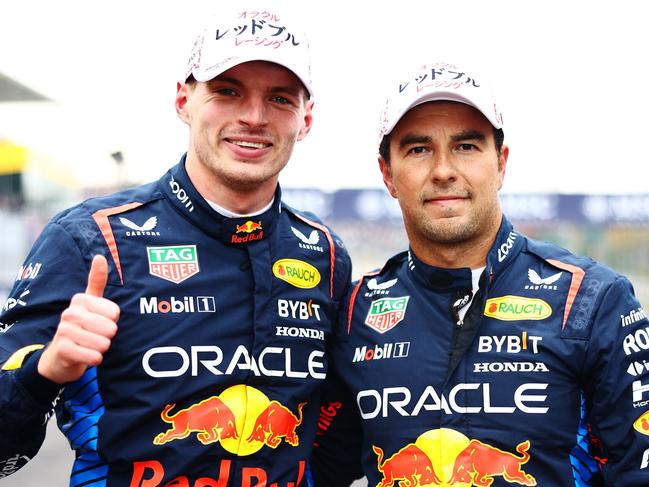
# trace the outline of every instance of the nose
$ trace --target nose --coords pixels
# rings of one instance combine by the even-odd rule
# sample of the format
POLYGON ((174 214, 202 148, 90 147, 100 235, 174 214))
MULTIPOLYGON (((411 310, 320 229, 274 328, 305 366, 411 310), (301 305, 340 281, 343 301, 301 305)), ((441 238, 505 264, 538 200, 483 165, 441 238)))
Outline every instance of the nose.
POLYGON ((240 121, 246 125, 253 127, 265 125, 267 123, 266 104, 264 99, 259 96, 250 96, 243 102, 242 111, 240 117, 240 121))
POLYGON ((436 151, 433 156, 431 174, 433 181, 443 184, 457 180, 457 172, 451 154, 449 154, 445 151, 436 151))

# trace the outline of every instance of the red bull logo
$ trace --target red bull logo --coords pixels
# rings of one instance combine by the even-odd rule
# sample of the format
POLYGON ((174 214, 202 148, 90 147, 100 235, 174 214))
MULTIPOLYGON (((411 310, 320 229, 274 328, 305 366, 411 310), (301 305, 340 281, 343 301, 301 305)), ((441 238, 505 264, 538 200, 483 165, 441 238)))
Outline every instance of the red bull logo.
POLYGON ((186 438, 193 433, 197 433, 197 440, 206 445, 227 438, 238 438, 234 415, 227 405, 217 396, 213 396, 172 415, 168 414, 176 405, 171 403, 165 407, 161 414, 161 418, 166 422, 172 425, 167 431, 156 436, 152 442, 158 446, 174 440, 186 438))
POLYGON ((263 239, 263 232, 262 225, 261 221, 255 222, 249 220, 241 225, 236 225, 235 234, 231 236, 231 243, 241 244, 259 240, 263 239), (245 234, 243 237, 237 235, 242 233, 245 234), (252 233, 257 232, 259 233, 252 233))
POLYGON ((528 452, 530 445, 529 439, 517 445, 516 450, 521 456, 504 451, 474 439, 469 444, 456 459, 453 469, 453 475, 450 480, 451 486, 457 482, 471 482, 471 485, 489 487, 493 482, 495 476, 502 476, 507 482, 515 482, 527 486, 537 486, 535 478, 522 470, 522 466, 529 461, 530 456, 528 452))
POLYGON ((273 400, 269 405, 258 417, 253 428, 252 432, 247 439, 248 442, 255 441, 261 442, 275 449, 280 443, 283 437, 288 444, 296 446, 300 443, 295 429, 302 423, 302 408, 307 403, 300 403, 298 406, 298 412, 299 418, 294 415, 290 410, 282 405, 278 402, 273 400))
POLYGON ((236 225, 236 229, 235 233, 251 233, 255 231, 262 230, 262 226, 261 221, 255 222, 248 220, 247 222, 241 225, 236 225))
POLYGON ((306 403, 298 404, 297 415, 276 400, 269 400, 267 396, 255 388, 243 385, 237 385, 224 390, 219 396, 213 396, 173 413, 176 404, 168 404, 161 413, 160 418, 171 426, 167 430, 160 433, 152 440, 155 445, 163 445, 174 440, 183 440, 195 435, 195 439, 205 446, 217 442, 227 451, 240 456, 252 455, 265 445, 275 449, 283 440, 291 446, 299 446, 299 437, 297 431, 302 422, 302 409, 306 403))
POLYGON ((377 455, 378 470, 383 474, 383 479, 376 487, 392 487, 397 479, 405 481, 405 485, 411 486, 430 485, 440 485, 441 481, 434 472, 433 464, 426 454, 418 447, 414 444, 410 444, 400 450, 382 463, 383 456, 383 452, 381 448, 373 446, 373 450, 377 455))
MULTIPOLYGON (((152 439, 155 445, 163 445, 172 441, 187 439, 195 434, 195 439, 203 445, 218 443, 228 452, 241 456, 252 455, 265 445, 275 449, 283 441, 292 446, 299 446, 298 428, 302 422, 302 410, 306 403, 298 404, 297 415, 278 401, 270 401, 267 396, 255 388, 243 385, 237 385, 224 390, 219 396, 212 396, 188 407, 174 412, 175 404, 168 404, 161 413, 161 419, 172 426, 152 439)), ((240 487, 299 487, 304 477, 307 460, 300 460, 296 466, 294 479, 280 483, 270 479, 267 471, 260 467, 242 467, 235 473, 232 460, 223 459, 217 465, 215 472, 216 477, 202 477, 194 479, 193 483, 188 475, 181 475, 165 483, 164 486, 219 487, 230 486, 232 477, 241 478, 240 487)), ((157 460, 134 461, 130 487, 161 487, 165 478, 165 466, 157 460)))
POLYGON ((497 476, 508 482, 526 486, 537 486, 536 478, 524 471, 523 467, 530 459, 529 449, 531 445, 529 439, 516 445, 516 453, 505 451, 476 439, 470 439, 461 433, 450 429, 443 428, 428 431, 419 436, 416 441, 405 446, 383 462, 384 453, 380 447, 372 446, 373 450, 377 457, 378 470, 383 477, 376 487, 393 487, 398 480, 399 485, 411 487, 430 485, 465 487, 490 487, 497 476))
MULTIPOLYGON (((235 485, 229 482, 233 476, 241 479, 238 487, 299 487, 304 477, 306 466, 306 460, 300 460, 297 464, 295 481, 289 481, 285 483, 271 482, 265 469, 260 467, 246 467, 240 468, 238 473, 233 471, 232 460, 223 459, 218 464, 217 477, 200 477, 191 482, 191 477, 182 474, 165 483, 163 487, 229 487, 235 485)), ((160 487, 165 477, 165 469, 162 463, 156 460, 133 462, 133 473, 129 487, 160 487)))

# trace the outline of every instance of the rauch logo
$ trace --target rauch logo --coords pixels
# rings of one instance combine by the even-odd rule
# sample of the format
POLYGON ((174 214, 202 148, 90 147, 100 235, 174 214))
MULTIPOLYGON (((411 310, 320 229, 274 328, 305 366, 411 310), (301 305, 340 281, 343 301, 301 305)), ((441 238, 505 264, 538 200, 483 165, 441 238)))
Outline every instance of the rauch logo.
POLYGON ((485 306, 484 315, 500 320, 507 321, 530 320, 542 320, 548 317, 552 314, 552 308, 548 303, 540 299, 509 295, 500 297, 488 299, 485 306))
POLYGON ((641 416, 634 421, 633 426, 635 430, 644 435, 649 435, 649 411, 645 411, 641 416))
POLYGON ((175 283, 179 283, 198 273, 199 269, 196 245, 186 245, 184 246, 147 247, 147 253, 150 274, 175 283))
POLYGON ((293 259, 280 259, 273 264, 273 273, 277 278, 281 279, 298 288, 309 289, 317 286, 321 279, 320 273, 315 267, 304 261, 293 259))

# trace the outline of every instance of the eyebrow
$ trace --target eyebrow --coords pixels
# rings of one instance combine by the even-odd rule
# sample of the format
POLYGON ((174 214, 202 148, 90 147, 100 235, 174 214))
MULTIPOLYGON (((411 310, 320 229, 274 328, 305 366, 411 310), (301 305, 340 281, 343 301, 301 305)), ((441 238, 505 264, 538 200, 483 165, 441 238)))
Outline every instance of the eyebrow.
POLYGON ((432 138, 429 136, 409 134, 402 138, 399 142, 399 148, 401 149, 407 146, 415 144, 426 144, 432 142, 432 138))
MULTIPOLYGON (((273 86, 269 91, 273 94, 286 94, 291 95, 296 97, 299 96, 301 87, 297 86, 285 86, 279 85, 277 86, 273 86)), ((236 86, 240 87, 244 86, 243 82, 236 78, 225 76, 217 76, 208 82, 209 85, 216 84, 220 82, 230 83, 236 86)))
POLYGON ((296 97, 300 95, 301 91, 301 87, 297 86, 298 87, 292 86, 275 86, 270 89, 270 93, 277 94, 287 94, 296 97))
POLYGON ((458 142, 468 140, 475 140, 483 142, 486 141, 486 136, 483 132, 476 130, 468 130, 451 136, 451 141, 458 142))
MULTIPOLYGON (((451 136, 451 140, 454 142, 473 140, 482 142, 486 141, 486 136, 483 132, 476 130, 468 130, 466 131, 460 132, 451 136)), ((403 148, 415 144, 428 144, 432 142, 432 138, 429 136, 413 134, 408 134, 399 141, 399 148, 403 148)))
POLYGON ((220 82, 230 83, 235 85, 238 86, 243 86, 243 83, 239 80, 235 78, 230 77, 221 75, 218 76, 212 79, 207 82, 208 85, 218 84, 220 82))

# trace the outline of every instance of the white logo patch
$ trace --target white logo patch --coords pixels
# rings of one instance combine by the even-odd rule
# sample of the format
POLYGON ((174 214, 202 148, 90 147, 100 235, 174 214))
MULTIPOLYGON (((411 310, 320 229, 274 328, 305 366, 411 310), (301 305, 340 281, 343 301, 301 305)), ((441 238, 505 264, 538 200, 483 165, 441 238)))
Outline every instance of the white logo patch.
POLYGON ((3 311, 9 310, 17 306, 25 306, 28 304, 22 299, 30 294, 29 289, 25 289, 18 298, 8 298, 3 307, 3 311))
POLYGON ((379 290, 386 289, 393 286, 398 281, 398 277, 391 280, 386 281, 382 283, 378 283, 376 279, 377 278, 373 278, 368 281, 367 285, 368 289, 373 290, 379 290))
POLYGON ((132 229, 132 230, 144 232, 153 230, 157 224, 157 217, 153 216, 146 220, 144 224, 140 226, 136 224, 130 220, 124 217, 120 217, 119 219, 122 224, 128 228, 132 229))
POLYGON ((543 279, 536 271, 532 269, 528 269, 528 278, 531 283, 525 286, 525 289, 532 290, 537 290, 541 289, 548 290, 558 290, 557 286, 553 284, 559 280, 563 273, 564 272, 559 272, 543 279))
POLYGON ((642 364, 641 362, 635 361, 629 365, 626 372, 635 377, 640 376, 649 370, 649 363, 643 360, 642 364))
POLYGON ((380 283, 379 284, 376 278, 371 278, 367 283, 367 288, 371 291, 365 293, 365 297, 370 297, 381 294, 385 295, 389 294, 389 288, 393 287, 397 282, 399 278, 396 278, 380 283))
POLYGON ((291 227, 292 232, 305 244, 315 245, 319 243, 320 237, 317 230, 313 230, 309 235, 309 237, 307 237, 299 230, 293 227, 291 227))
POLYGON ((8 331, 15 323, 7 324, 1 323, 0 321, 0 333, 4 333, 8 331))
POLYGON ((317 230, 312 230, 308 237, 299 230, 293 227, 290 227, 293 233, 300 241, 299 247, 310 250, 315 250, 319 252, 323 252, 324 250, 322 246, 317 245, 320 241, 320 236, 317 230))
POLYGON ((528 269, 528 277, 531 283, 537 285, 548 285, 552 284, 558 280, 562 276, 562 271, 546 278, 541 278, 539 274, 535 271, 531 269, 528 269))

